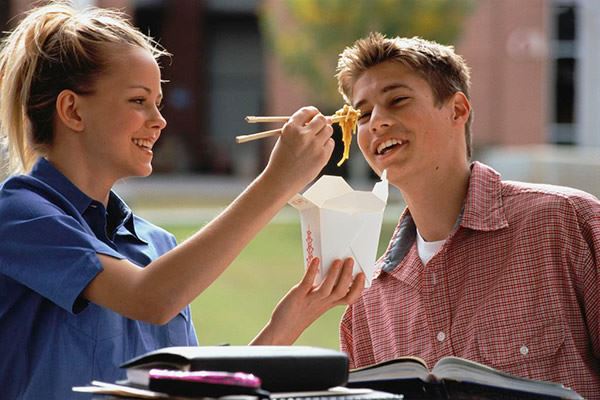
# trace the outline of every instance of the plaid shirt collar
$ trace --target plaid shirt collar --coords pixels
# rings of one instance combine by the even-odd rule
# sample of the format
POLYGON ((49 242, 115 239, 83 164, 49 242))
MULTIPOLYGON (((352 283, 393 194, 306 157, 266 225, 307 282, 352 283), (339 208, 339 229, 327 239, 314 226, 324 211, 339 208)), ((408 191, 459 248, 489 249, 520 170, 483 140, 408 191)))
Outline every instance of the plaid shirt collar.
MULTIPOLYGON (((460 227, 480 231, 492 231, 504 228, 508 226, 502 200, 502 186, 500 174, 490 167, 478 162, 472 162, 468 190, 462 210, 458 217, 454 228, 450 235, 451 237, 460 227)), ((407 207, 402 214, 396 229, 385 254, 379 261, 378 269, 390 273, 396 269, 411 249, 416 239, 416 227, 407 207)))

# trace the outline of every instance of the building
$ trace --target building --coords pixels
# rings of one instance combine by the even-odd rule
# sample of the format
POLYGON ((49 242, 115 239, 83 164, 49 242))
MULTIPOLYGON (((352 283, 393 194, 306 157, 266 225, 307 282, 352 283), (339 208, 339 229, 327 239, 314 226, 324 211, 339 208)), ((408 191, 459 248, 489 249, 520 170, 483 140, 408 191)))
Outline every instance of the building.
MULTIPOLYGON (((471 66, 473 83, 472 98, 475 112, 474 135, 475 158, 487 161, 511 178, 571 185, 600 195, 600 67, 600 1, 589 0, 474 0, 474 7, 455 46, 471 66)), ((258 18, 260 7, 281 7, 281 3, 276 0, 78 0, 76 4, 121 7, 131 16, 134 23, 157 38, 174 56, 164 74, 169 83, 164 86, 166 105, 164 112, 169 124, 156 152, 156 171, 160 173, 191 173, 254 176, 265 162, 272 140, 235 145, 235 135, 250 133, 261 127, 247 125, 242 118, 246 115, 286 115, 303 105, 311 103, 311 95, 300 81, 284 73, 277 60, 264 45, 258 18)), ((5 28, 11 26, 4 21, 28 8, 32 2, 28 0, 0 0, 8 4, 0 9, 0 18, 5 28)), ((341 172, 357 180, 368 179, 368 166, 356 155, 341 172)))

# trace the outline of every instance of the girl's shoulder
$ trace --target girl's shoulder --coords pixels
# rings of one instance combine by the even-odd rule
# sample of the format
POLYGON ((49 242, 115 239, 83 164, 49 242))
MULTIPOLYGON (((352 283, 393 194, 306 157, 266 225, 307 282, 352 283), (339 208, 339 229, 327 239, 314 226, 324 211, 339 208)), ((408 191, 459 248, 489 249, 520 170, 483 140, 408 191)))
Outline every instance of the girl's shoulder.
POLYGON ((174 235, 165 229, 152 223, 149 221, 139 216, 134 213, 133 216, 135 229, 137 234, 143 239, 149 241, 155 242, 157 239, 163 242, 167 243, 171 246, 175 246, 177 243, 174 235))
POLYGON ((3 182, 0 188, 0 220, 4 221, 11 218, 32 218, 50 215, 67 214, 65 208, 69 208, 69 202, 57 191, 51 186, 40 180, 28 175, 19 175, 10 178, 3 182))

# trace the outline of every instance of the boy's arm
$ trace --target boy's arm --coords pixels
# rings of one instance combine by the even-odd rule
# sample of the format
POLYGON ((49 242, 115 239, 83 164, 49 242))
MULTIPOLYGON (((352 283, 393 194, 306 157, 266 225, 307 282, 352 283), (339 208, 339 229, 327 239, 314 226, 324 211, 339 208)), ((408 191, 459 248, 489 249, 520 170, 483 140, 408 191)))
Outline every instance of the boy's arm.
POLYGON ((600 292, 598 289, 600 286, 600 202, 596 199, 581 202, 579 198, 575 203, 579 227, 579 243, 566 243, 573 253, 574 260, 579 260, 583 266, 583 276, 581 277, 583 284, 583 289, 584 311, 589 331, 589 336, 592 342, 592 347, 595 357, 600 359, 600 292))
POLYGON ((340 349, 348 355, 349 361, 349 369, 357 368, 354 359, 353 337, 352 332, 352 320, 353 306, 349 305, 343 315, 340 324, 339 334, 340 336, 340 349))

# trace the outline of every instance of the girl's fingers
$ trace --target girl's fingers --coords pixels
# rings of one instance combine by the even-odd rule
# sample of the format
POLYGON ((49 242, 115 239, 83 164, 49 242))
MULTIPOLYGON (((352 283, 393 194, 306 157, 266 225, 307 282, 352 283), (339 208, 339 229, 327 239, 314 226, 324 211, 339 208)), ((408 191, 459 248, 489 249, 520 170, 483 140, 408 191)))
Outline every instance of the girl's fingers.
POLYGON ((317 108, 310 106, 301 108, 293 114, 285 125, 291 124, 292 125, 296 125, 299 127, 303 127, 307 124, 311 122, 314 117, 319 114, 319 110, 317 108))
POLYGON ((317 134, 321 133, 322 130, 328 126, 331 126, 328 122, 326 118, 320 113, 317 113, 305 126, 305 132, 313 132, 317 134))
POLYGON ((341 260, 334 260, 331 265, 325 277, 318 290, 325 297, 329 296, 337 283, 343 264, 341 260))
POLYGON ((293 114, 284 126, 284 131, 286 131, 293 126, 302 134, 312 136, 310 139, 313 140, 317 137, 319 138, 319 142, 322 146, 333 134, 333 129, 331 125, 331 120, 322 115, 317 108, 310 106, 308 107, 304 107, 293 114))
POLYGON ((337 298, 343 298, 347 293, 352 283, 353 279, 352 275, 353 275, 354 260, 351 258, 346 258, 343 263, 341 272, 340 273, 335 287, 333 290, 333 294, 337 296, 337 298))
POLYGON ((361 273, 357 274, 346 296, 342 299, 341 304, 352 304, 358 300, 361 295, 364 288, 366 278, 364 272, 359 272, 361 273))
POLYGON ((318 257, 314 257, 310 262, 304 275, 299 285, 301 287, 308 292, 313 289, 315 279, 319 271, 319 267, 320 261, 318 257))
POLYGON ((307 134, 312 134, 310 139, 322 146, 326 144, 328 140, 332 137, 334 131, 329 119, 319 113, 320 114, 315 115, 311 121, 305 126, 304 131, 307 134))
POLYGON ((330 125, 325 125, 318 133, 317 131, 316 137, 312 140, 318 141, 319 144, 323 146, 327 144, 327 142, 331 140, 332 142, 333 131, 334 133, 333 127, 330 125))

